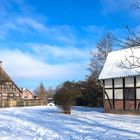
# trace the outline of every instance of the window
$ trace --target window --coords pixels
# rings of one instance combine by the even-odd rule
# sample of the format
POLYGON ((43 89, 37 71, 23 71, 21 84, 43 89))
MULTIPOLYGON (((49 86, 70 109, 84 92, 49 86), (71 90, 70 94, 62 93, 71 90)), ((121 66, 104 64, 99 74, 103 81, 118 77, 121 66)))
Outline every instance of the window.
POLYGON ((125 91, 125 99, 134 99, 135 95, 134 97, 134 88, 126 88, 125 91))
POLYGON ((14 97, 14 93, 9 93, 9 99, 13 99, 14 97))

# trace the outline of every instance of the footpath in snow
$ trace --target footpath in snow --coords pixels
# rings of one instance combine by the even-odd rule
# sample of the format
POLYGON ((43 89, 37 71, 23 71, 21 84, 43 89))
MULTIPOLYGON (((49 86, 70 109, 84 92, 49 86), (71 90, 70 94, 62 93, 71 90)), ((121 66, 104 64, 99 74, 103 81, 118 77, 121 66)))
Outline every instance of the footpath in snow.
POLYGON ((52 107, 44 106, 42 107, 30 107, 8 108, 0 109, 0 140, 140 140, 140 116, 126 115, 119 115, 102 113, 102 109, 87 108, 81 107, 77 107, 73 108, 71 115, 67 115, 59 113, 59 110, 54 106, 52 107))

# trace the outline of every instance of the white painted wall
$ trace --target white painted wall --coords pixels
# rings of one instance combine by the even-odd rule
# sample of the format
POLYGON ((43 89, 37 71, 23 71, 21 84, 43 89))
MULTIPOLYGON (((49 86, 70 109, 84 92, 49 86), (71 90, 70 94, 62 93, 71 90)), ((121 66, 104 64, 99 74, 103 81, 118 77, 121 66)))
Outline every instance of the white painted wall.
POLYGON ((136 86, 139 87, 140 87, 140 76, 137 76, 136 79, 136 86))
POLYGON ((123 82, 122 78, 118 78, 114 79, 114 87, 123 87, 123 82))
POLYGON ((116 89, 114 90, 115 98, 116 99, 123 99, 123 89, 116 89))
POLYGON ((136 98, 139 99, 140 99, 140 88, 137 88, 136 91, 136 98))
POLYGON ((125 80, 125 86, 128 87, 134 87, 134 77, 126 77, 125 80))
MULTIPOLYGON (((113 94, 111 89, 108 89, 104 91, 108 92, 107 93, 109 97, 109 99, 113 99, 112 93, 113 94)), ((105 95, 105 99, 107 99, 106 93, 105 95)))
MULTIPOLYGON (((134 77, 126 77, 125 80, 125 87, 134 87, 134 77)), ((123 89, 115 89, 114 93, 115 95, 115 99, 123 99, 123 89)), ((115 88, 122 87, 123 87, 123 79, 121 78, 118 78, 114 79, 114 86, 115 88)), ((105 88, 112 88, 112 79, 106 79, 105 82, 105 88)), ((109 97, 109 99, 113 99, 113 94, 112 89, 106 89, 106 91, 109 97)), ((136 86, 139 87, 140 87, 140 76, 137 76, 136 79, 136 86)), ((140 99, 140 88, 137 88, 136 91, 136 95, 137 99, 140 99)), ((105 94, 105 99, 107 99, 107 98, 105 94)))
POLYGON ((105 82, 105 88, 112 88, 112 79, 106 79, 105 82))

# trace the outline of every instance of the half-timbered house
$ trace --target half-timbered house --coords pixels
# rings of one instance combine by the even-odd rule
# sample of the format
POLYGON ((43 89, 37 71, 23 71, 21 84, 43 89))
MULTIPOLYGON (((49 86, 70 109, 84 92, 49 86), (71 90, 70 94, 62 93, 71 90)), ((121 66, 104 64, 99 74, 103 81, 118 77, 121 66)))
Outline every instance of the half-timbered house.
POLYGON ((135 112, 140 112, 140 47, 132 47, 134 48, 124 49, 120 50, 109 53, 109 55, 107 57, 106 61, 102 70, 99 76, 99 80, 102 80, 103 84, 104 105, 104 107, 105 112, 122 112, 126 111, 135 112))
POLYGON ((22 99, 26 99, 26 100, 30 99, 34 99, 33 93, 28 89, 24 88, 21 88, 22 93, 21 96, 22 99))
POLYGON ((15 99, 19 99, 21 96, 21 91, 18 87, 13 81, 10 77, 4 70, 2 67, 2 61, 0 61, 0 100, 5 99, 10 100, 15 99))

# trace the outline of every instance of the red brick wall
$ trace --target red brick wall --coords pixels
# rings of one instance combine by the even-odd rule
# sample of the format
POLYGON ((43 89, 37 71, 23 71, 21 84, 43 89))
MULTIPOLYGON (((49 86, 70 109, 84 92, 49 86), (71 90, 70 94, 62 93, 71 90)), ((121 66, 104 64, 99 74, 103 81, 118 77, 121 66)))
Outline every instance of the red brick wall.
POLYGON ((135 104, 134 106, 134 101, 128 100, 126 101, 125 102, 125 109, 128 110, 134 110, 135 108, 134 109, 135 104))
MULTIPOLYGON (((115 103, 115 110, 123 110, 123 100, 115 100, 114 105, 115 103)), ((108 100, 105 100, 104 105, 105 112, 109 112, 111 110, 110 105, 108 100)), ((111 105, 113 105, 113 101, 111 100, 110 99, 111 105)))
POLYGON ((123 100, 115 100, 114 105, 115 103, 115 110, 123 110, 123 100))
MULTIPOLYGON (((130 100, 126 100, 125 103, 125 110, 126 110, 130 111, 135 110, 135 105, 134 101, 130 100)), ((123 100, 115 100, 114 102, 115 106, 114 110, 117 111, 122 111, 123 109, 123 100)), ((105 112, 110 112, 111 110, 110 105, 108 100, 105 100, 104 104, 104 108, 105 112)), ((137 100, 136 105, 136 111, 138 109, 138 105, 140 102, 140 100, 137 100)), ((111 106, 113 102, 111 99, 110 102, 111 100, 111 106)), ((140 112, 140 108, 139 106, 139 110, 140 112)))
MULTIPOLYGON (((104 103, 104 108, 105 112, 110 112, 111 108, 110 107, 109 100, 105 100, 104 103)), ((112 104, 112 100, 110 100, 111 102, 111 106, 112 104)))

